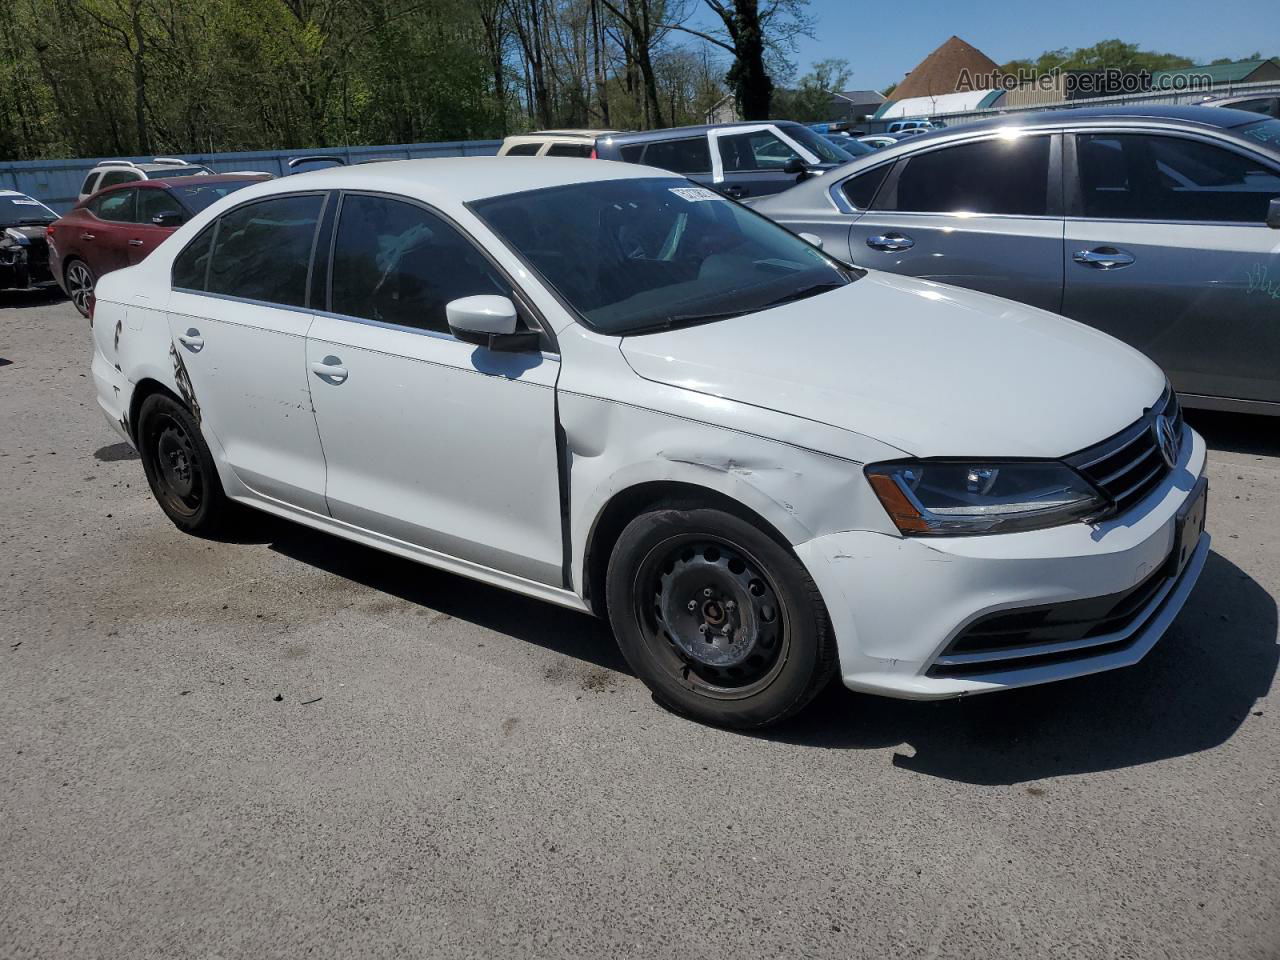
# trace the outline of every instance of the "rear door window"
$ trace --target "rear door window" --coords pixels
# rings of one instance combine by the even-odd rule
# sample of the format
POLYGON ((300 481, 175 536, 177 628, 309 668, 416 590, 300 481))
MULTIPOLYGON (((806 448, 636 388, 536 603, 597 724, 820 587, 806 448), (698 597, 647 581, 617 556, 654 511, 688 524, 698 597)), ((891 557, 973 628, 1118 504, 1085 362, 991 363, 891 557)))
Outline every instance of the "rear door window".
POLYGON ((347 316, 442 333, 449 332, 445 307, 452 300, 475 295, 513 296, 510 286, 473 243, 448 222, 417 205, 383 197, 349 194, 343 198, 334 246, 330 310, 347 316))
POLYGON ((202 231, 175 259, 172 269, 172 287, 200 291, 205 290, 208 262, 213 242, 216 224, 211 224, 202 231))
POLYGON ((910 157, 898 178, 894 197, 888 199, 885 208, 902 212, 967 213, 1015 216, 1042 216, 1048 213, 1050 136, 1026 136, 1013 139, 997 138, 942 148, 910 157))
POLYGON ((708 141, 704 135, 697 137, 653 142, 647 145, 643 157, 643 163, 673 172, 685 174, 710 172, 711 165, 708 141))
POLYGON ((130 182, 141 179, 139 175, 130 170, 108 170, 102 174, 101 180, 98 185, 98 189, 103 189, 113 185, 130 182))
POLYGON ((1083 134, 1076 137, 1082 216, 1102 219, 1264 223, 1270 199, 1280 196, 1280 171, 1257 159, 1206 142, 1189 138, 1135 134, 1083 134))
POLYGON ((320 194, 277 197, 248 204, 228 212, 220 218, 209 270, 208 292, 287 306, 304 306, 306 302, 306 284, 316 230, 323 204, 320 194))
POLYGON ((593 148, 590 144, 559 143, 552 143, 545 156, 559 157, 590 158, 593 148))
POLYGON ((136 197, 138 191, 134 189, 125 189, 113 191, 98 197, 90 203, 89 207, 92 213, 100 219, 110 222, 131 222, 135 221, 136 197))
POLYGON ((893 163, 886 163, 874 169, 850 178, 843 184, 842 189, 846 198, 853 207, 859 210, 869 210, 878 191, 892 167, 893 163))

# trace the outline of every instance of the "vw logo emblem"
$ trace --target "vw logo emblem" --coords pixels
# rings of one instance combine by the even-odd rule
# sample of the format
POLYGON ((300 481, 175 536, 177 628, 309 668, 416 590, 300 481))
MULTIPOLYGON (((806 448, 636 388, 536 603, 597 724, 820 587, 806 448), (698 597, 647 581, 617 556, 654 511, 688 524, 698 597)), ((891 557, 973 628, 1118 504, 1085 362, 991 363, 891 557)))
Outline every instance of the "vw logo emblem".
POLYGON ((1179 441, 1174 426, 1174 422, 1170 417, 1161 415, 1156 418, 1153 427, 1155 442, 1166 465, 1171 469, 1176 465, 1178 453, 1179 441))

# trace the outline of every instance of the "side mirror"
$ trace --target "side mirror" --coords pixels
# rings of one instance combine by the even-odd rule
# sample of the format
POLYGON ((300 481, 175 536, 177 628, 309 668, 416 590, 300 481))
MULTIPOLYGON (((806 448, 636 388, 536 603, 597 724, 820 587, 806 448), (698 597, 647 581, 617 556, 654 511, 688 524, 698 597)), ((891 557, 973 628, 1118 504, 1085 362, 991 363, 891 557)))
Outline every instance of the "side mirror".
POLYGON ((1273 229, 1280 229, 1280 197, 1270 199, 1267 214, 1265 220, 1266 225, 1273 229))
POLYGON ((798 234, 801 239, 820 250, 823 246, 823 242, 822 238, 812 233, 803 232, 798 234))
POLYGON ((805 162, 799 156, 791 156, 785 163, 782 169, 784 173, 791 175, 802 175, 806 173, 808 168, 805 162))
POLYGON ((180 226, 185 222, 185 218, 181 213, 175 212, 166 212, 153 217, 151 222, 158 227, 176 227, 180 226))
POLYGON ((517 314, 515 305, 508 297, 489 295, 477 295, 453 300, 446 305, 446 316, 450 330, 458 340, 480 346, 494 351, 521 352, 537 350, 541 341, 537 331, 517 331, 517 314))

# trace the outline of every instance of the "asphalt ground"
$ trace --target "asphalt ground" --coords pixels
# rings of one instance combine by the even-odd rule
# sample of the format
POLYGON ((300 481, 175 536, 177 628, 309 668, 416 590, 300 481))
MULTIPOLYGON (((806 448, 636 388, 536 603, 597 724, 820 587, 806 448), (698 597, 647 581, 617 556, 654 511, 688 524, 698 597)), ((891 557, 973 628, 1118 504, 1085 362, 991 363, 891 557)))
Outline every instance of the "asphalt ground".
POLYGON ((1275 689, 1280 558, 1280 422, 1234 415, 1191 415, 1210 443, 1212 556, 1172 632, 1135 668, 1030 690, 929 705, 858 696, 834 685, 801 717, 760 736, 699 727, 656 706, 596 621, 262 516, 238 542, 209 542, 179 534, 151 500, 137 457, 110 432, 92 397, 89 330, 66 302, 0 295, 0 956, 29 958, 342 957, 1065 957, 1256 958, 1280 956, 1280 705, 1275 689))

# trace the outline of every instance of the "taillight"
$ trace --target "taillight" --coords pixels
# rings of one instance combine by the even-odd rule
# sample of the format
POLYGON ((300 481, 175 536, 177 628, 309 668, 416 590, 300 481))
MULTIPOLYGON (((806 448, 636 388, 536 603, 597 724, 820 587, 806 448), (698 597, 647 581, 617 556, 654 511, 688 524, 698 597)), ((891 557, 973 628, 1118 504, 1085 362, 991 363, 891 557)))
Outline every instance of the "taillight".
POLYGON ((48 224, 46 227, 46 237, 50 239, 54 236, 54 224, 48 224))
POLYGON ((597 150, 593 147, 589 155, 589 159, 598 159, 597 150))

